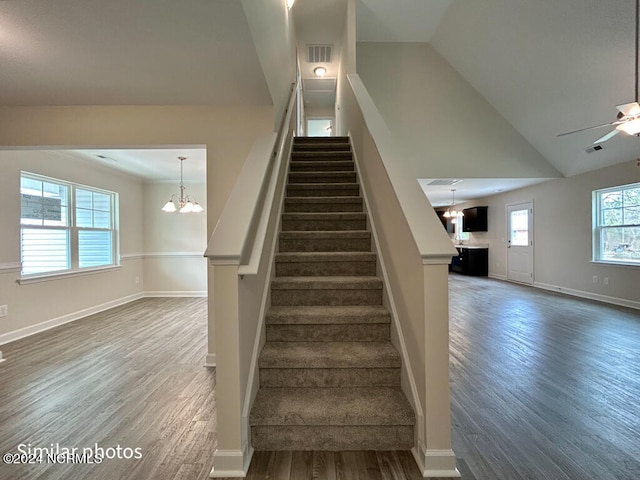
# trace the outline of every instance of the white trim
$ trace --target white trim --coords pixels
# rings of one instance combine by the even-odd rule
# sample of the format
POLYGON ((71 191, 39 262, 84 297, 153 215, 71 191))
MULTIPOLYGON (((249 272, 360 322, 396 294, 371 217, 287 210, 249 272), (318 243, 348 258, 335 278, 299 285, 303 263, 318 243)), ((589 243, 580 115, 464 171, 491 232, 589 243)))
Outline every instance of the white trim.
POLYGON ((157 258, 196 258, 203 259, 205 258, 203 252, 153 252, 149 253, 142 254, 144 259, 157 258))
POLYGON ((49 320, 0 335, 0 345, 12 342, 56 327, 85 317, 115 307, 134 301, 143 297, 143 293, 140 293, 120 298, 115 300, 74 312, 49 320))
POLYGON ((184 291, 180 290, 178 291, 146 291, 142 293, 145 298, 170 297, 208 297, 208 291, 184 291))
POLYGON ((16 282, 20 285, 26 285, 63 279, 108 272, 124 268, 120 265, 111 265, 103 267, 98 267, 80 270, 69 270, 61 272, 57 272, 50 274, 38 274, 31 276, 26 276, 18 278, 16 282))
POLYGON ((488 275, 489 279, 490 278, 503 281, 508 281, 508 279, 505 275, 490 273, 488 275))
POLYGON ((142 253, 124 254, 120 256, 121 261, 135 260, 139 259, 162 258, 204 258, 203 252, 151 252, 149 253, 142 253))
POLYGON ((442 255, 436 254, 438 255, 422 255, 422 265, 449 265, 453 256, 456 255, 442 255))
POLYGON ((214 466, 209 475, 210 478, 242 478, 246 477, 254 451, 250 446, 245 450, 225 450, 217 449, 214 453, 214 466))
POLYGON ((450 449, 446 450, 438 449, 428 449, 420 448, 420 450, 414 447, 411 452, 424 478, 438 477, 443 478, 458 478, 462 476, 455 465, 456 459, 454 452, 450 449))
POLYGON ((13 273, 20 272, 22 268, 22 266, 21 262, 11 262, 9 263, 0 263, 0 274, 9 273, 13 273))
POLYGON ((135 253, 131 254, 122 254, 120 255, 120 259, 121 261, 125 261, 143 259, 145 255, 146 254, 140 253, 135 253))
POLYGON ((640 302, 632 300, 625 299, 584 291, 538 282, 533 282, 533 287, 556 292, 606 303, 635 309, 640 309, 640 302))
POLYGON ((210 353, 206 355, 205 360, 204 366, 207 367, 216 367, 216 354, 214 353, 212 354, 210 353))
POLYGON ((239 267, 240 261, 240 257, 232 255, 233 256, 214 256, 208 257, 209 263, 210 266, 214 266, 219 265, 223 266, 230 265, 238 265, 239 267))
MULTIPOLYGON (((369 206, 367 191, 360 173, 361 171, 358 159, 355 150, 351 149, 361 190, 377 256, 385 287, 386 295, 388 302, 388 307, 390 311, 394 326, 397 332, 400 345, 400 351, 402 358, 402 365, 401 370, 406 368, 406 374, 408 379, 416 417, 416 428, 414 434, 417 438, 417 444, 419 445, 423 443, 425 439, 425 428, 423 411, 407 350, 399 319, 399 315, 394 301, 383 255, 381 251, 374 219, 369 206)), ((351 138, 350 131, 348 136, 351 138)), ((450 263, 450 257, 447 263, 450 263)))

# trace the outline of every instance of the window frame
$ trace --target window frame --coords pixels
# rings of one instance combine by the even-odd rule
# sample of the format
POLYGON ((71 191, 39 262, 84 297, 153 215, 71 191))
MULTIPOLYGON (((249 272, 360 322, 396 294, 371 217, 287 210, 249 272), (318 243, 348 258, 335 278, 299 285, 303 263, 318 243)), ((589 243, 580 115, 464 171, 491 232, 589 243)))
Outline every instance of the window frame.
MULTIPOLYGON (((21 266, 19 284, 72 275, 80 275, 120 268, 119 243, 119 193, 99 188, 26 171, 20 171, 20 195, 22 199, 22 182, 24 178, 66 187, 67 191, 67 222, 67 226, 31 225, 22 223, 22 206, 20 213, 20 246, 21 266), (23 262, 24 258, 23 249, 23 232, 24 228, 29 229, 45 230, 49 229, 58 230, 64 230, 68 231, 67 252, 67 268, 29 273, 25 273, 23 262), (78 226, 77 221, 77 190, 81 190, 108 196, 109 200, 109 218, 110 228, 78 226), (110 246, 110 263, 80 267, 80 235, 81 231, 111 231, 110 246)), ((95 211, 92 204, 91 213, 95 211)))
POLYGON ((638 208, 635 206, 625 206, 623 192, 627 190, 631 190, 640 188, 640 183, 633 183, 594 190, 592 193, 592 262, 610 265, 633 267, 640 267, 640 259, 636 261, 624 258, 619 260, 609 258, 605 258, 603 244, 603 231, 610 229, 631 228, 640 228, 640 223, 623 223, 607 226, 603 224, 603 212, 606 208, 603 208, 602 199, 604 195, 615 192, 620 192, 623 197, 623 204, 618 208, 624 212, 624 208, 638 208))

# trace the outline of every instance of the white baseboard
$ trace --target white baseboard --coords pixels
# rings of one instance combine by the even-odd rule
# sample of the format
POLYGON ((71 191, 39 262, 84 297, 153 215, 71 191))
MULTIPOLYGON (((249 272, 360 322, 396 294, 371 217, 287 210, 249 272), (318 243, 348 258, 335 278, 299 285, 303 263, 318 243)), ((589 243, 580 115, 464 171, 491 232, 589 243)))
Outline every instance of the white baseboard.
MULTIPOLYGON (((98 305, 67 314, 26 327, 2 334, 0 334, 0 345, 16 341, 26 337, 40 333, 45 331, 83 318, 142 298, 177 297, 207 297, 207 291, 198 291, 190 292, 144 292, 138 293, 117 299, 98 305)), ((215 355, 208 355, 206 366, 215 366, 215 355)))
POLYGON ((207 367, 216 367, 216 355, 215 353, 213 354, 207 354, 205 360, 204 366, 207 367))
POLYGON ((250 445, 246 451, 236 450, 223 450, 217 449, 214 454, 214 466, 208 477, 225 478, 242 478, 246 477, 250 465, 254 450, 250 445))
POLYGON ((539 282, 534 282, 533 287, 565 294, 606 303, 635 309, 640 309, 640 302, 589 292, 567 288, 539 282))
POLYGON ((424 451, 419 451, 415 446, 411 451, 424 478, 458 478, 462 476, 456 467, 456 458, 454 453, 451 449, 445 450, 428 449, 424 451))
POLYGON ((143 295, 146 298, 175 297, 207 297, 208 294, 207 291, 145 291, 143 295))
POLYGON ((74 312, 49 320, 16 330, 0 335, 0 345, 12 342, 56 327, 85 317, 94 314, 134 301, 143 297, 143 293, 140 293, 120 298, 115 300, 74 312))
POLYGON ((506 281, 508 280, 506 276, 504 275, 503 275, 491 273, 488 274, 489 278, 506 281))

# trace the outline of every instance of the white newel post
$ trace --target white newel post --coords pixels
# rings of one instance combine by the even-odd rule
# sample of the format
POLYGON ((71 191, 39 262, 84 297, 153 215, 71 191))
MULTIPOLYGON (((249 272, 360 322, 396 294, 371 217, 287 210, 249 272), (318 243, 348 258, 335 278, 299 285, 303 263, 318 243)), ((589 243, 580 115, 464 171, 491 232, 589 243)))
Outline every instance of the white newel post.
POLYGON ((425 416, 424 477, 459 477, 460 475, 456 468, 456 460, 451 443, 449 364, 448 265, 451 259, 447 258, 430 260, 430 264, 424 264, 423 269, 425 290, 424 294, 425 312, 425 416))

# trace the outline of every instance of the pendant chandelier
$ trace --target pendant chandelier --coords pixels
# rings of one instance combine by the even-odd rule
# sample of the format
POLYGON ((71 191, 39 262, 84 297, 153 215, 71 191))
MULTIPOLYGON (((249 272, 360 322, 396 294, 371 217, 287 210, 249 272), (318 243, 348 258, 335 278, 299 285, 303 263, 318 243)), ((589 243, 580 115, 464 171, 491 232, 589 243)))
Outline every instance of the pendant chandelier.
POLYGON ((179 187, 180 191, 179 194, 172 194, 170 198, 162 209, 165 212, 171 213, 175 212, 186 213, 201 213, 204 209, 194 199, 192 200, 189 195, 185 195, 185 190, 186 188, 183 183, 183 163, 186 157, 177 157, 180 161, 180 183, 179 187))
POLYGON ((453 217, 454 219, 459 216, 463 216, 464 215, 462 210, 457 210, 455 207, 455 193, 456 189, 451 189, 452 193, 452 202, 451 207, 448 208, 443 215, 444 217, 448 218, 453 217))

